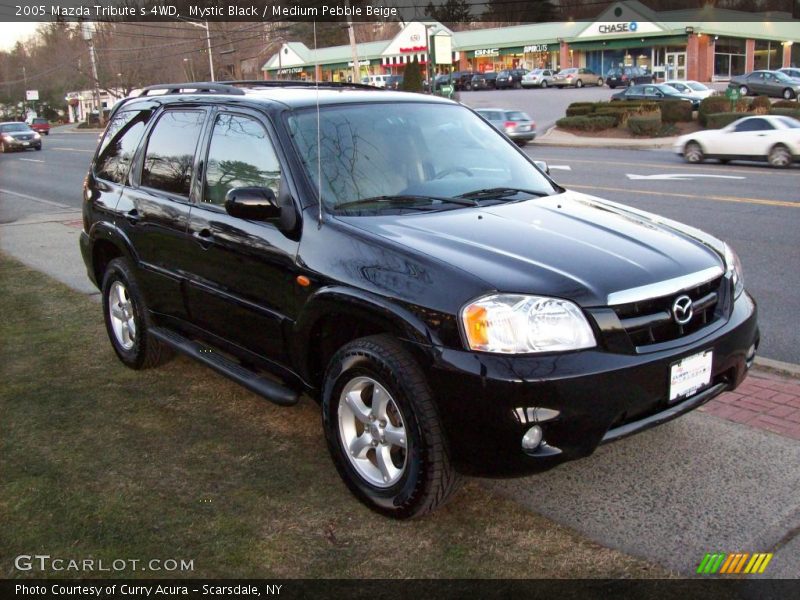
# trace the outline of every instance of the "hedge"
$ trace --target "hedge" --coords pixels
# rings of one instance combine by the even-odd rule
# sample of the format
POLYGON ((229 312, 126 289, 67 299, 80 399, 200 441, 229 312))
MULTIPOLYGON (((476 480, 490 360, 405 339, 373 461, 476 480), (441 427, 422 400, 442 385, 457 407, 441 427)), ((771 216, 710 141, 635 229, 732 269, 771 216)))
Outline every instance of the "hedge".
POLYGON ((730 110, 731 104, 729 100, 723 96, 711 96, 702 100, 699 106, 698 113, 698 120, 700 125, 704 127, 708 127, 707 117, 711 114, 719 114, 730 110))
POLYGON ((654 136, 658 134, 662 127, 661 117, 647 116, 631 116, 627 122, 627 126, 633 135, 642 136, 654 136))
POLYGON ((770 98, 764 95, 760 95, 753 99, 751 106, 752 109, 765 109, 767 112, 772 106, 770 98))
POLYGON ((724 127, 737 120, 747 116, 751 116, 755 113, 733 112, 721 112, 707 115, 706 119, 708 128, 713 129, 719 129, 724 127))
POLYGON ((800 103, 796 100, 780 100, 772 104, 772 109, 779 108, 785 108, 796 109, 800 108, 800 103))
POLYGON ((594 110, 593 106, 589 105, 579 106, 570 105, 566 111, 566 117, 579 116, 586 115, 592 113, 594 110))
POLYGON ((800 120, 800 107, 792 108, 787 108, 779 107, 777 108, 773 107, 769 112, 770 115, 775 115, 792 117, 796 119, 800 120))
POLYGON ((556 126, 566 129, 574 129, 582 131, 598 131, 613 128, 616 124, 616 118, 607 116, 571 116, 560 119, 556 122, 556 126))
POLYGON ((660 105, 662 122, 667 123, 688 122, 693 120, 693 111, 692 104, 684 100, 664 100, 660 105))

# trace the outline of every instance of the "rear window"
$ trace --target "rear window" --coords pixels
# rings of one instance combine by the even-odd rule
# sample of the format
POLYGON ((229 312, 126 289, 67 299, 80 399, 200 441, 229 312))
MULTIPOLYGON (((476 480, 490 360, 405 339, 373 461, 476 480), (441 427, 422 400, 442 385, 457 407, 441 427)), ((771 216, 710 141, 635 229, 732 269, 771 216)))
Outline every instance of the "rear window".
POLYGON ((516 122, 521 121, 530 121, 530 117, 526 113, 519 111, 511 111, 506 113, 507 120, 516 122))
POLYGON ((784 127, 793 129, 800 128, 800 121, 797 120, 790 117, 783 116, 776 117, 779 121, 784 127))
POLYGON ((34 124, 47 124, 48 122, 48 120, 44 118, 37 118, 33 119, 33 121, 34 124))

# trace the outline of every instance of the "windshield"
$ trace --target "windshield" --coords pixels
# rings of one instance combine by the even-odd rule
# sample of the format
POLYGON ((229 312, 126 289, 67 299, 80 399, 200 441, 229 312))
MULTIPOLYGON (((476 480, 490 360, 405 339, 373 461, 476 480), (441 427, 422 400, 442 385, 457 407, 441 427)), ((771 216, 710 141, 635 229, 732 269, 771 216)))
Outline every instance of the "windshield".
POLYGON ((5 132, 25 132, 30 130, 29 126, 23 123, 11 123, 13 124, 8 124, 0 126, 0 131, 5 132))
POLYGON ((288 121, 293 140, 307 174, 315 186, 321 186, 322 202, 329 208, 369 198, 397 196, 423 196, 452 198, 463 194, 489 188, 518 188, 545 195, 558 191, 523 154, 490 125, 466 108, 458 105, 411 102, 398 104, 382 103, 340 105, 321 108, 319 131, 321 149, 317 142, 317 111, 312 109, 295 112, 288 121))
POLYGON ((785 73, 778 71, 779 72, 775 72, 775 76, 779 81, 787 83, 791 83, 791 78, 787 75, 785 73))
POLYGON ((800 128, 800 121, 797 120, 790 117, 784 116, 779 116, 775 118, 778 119, 780 123, 782 123, 784 127, 792 129, 800 128))
POLYGON ((699 91, 704 91, 708 89, 707 87, 700 83, 696 82, 689 82, 685 85, 688 85, 692 90, 699 91))

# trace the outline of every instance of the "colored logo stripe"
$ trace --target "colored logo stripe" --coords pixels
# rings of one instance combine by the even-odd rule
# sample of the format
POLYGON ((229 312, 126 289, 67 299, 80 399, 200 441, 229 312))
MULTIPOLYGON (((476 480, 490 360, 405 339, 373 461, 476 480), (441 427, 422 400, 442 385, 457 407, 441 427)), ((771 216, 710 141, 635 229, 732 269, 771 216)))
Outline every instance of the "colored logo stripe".
POLYGON ((706 553, 698 567, 696 573, 701 574, 755 574, 764 573, 767 566, 773 557, 773 553, 734 553, 730 554, 722 553, 706 553))

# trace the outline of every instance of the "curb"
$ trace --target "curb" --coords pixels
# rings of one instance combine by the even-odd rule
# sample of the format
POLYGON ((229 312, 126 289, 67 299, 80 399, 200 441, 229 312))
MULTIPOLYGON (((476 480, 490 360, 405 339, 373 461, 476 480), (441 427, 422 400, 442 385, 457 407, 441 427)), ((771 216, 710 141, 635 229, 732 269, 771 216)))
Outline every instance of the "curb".
POLYGON ((654 140, 631 140, 627 138, 584 137, 559 130, 553 125, 531 143, 538 145, 543 145, 573 147, 589 147, 623 149, 639 149, 670 148, 679 137, 671 136, 664 138, 658 138, 654 140))
POLYGON ((757 356, 754 362, 754 370, 780 375, 796 379, 800 379, 800 365, 757 356))

